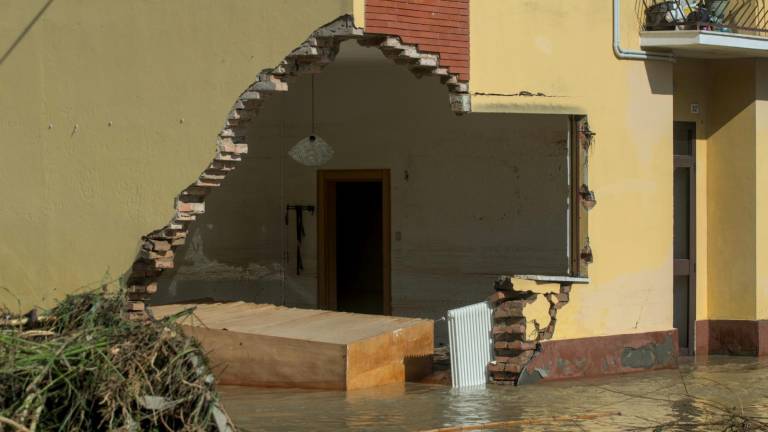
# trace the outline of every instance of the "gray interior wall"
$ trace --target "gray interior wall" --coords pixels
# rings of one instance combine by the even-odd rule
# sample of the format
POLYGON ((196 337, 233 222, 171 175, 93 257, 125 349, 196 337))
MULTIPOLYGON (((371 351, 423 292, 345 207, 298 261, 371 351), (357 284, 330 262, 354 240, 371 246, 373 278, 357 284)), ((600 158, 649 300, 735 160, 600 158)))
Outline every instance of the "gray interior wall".
MULTIPOLYGON (((447 309, 483 300, 490 292, 496 275, 518 273, 567 274, 568 117, 553 115, 472 114, 458 117, 449 110, 446 89, 434 78, 419 79, 383 57, 378 50, 363 48, 350 41, 344 45, 338 59, 315 78, 316 132, 335 149, 335 157, 322 169, 347 169, 382 168, 391 170, 392 234, 392 303, 394 315, 439 318, 447 309)), ((300 276, 295 275, 295 221, 292 212, 289 227, 283 223, 285 204, 316 204, 316 169, 302 166, 286 156, 290 147, 311 132, 311 77, 302 77, 291 82, 289 92, 272 98, 248 129, 250 152, 246 160, 206 202, 206 212, 193 226, 186 246, 177 252, 177 268, 164 274, 155 302, 162 303, 208 297, 218 300, 245 300, 308 307, 316 307, 316 216, 305 215, 306 236, 302 250, 306 271, 300 276)))

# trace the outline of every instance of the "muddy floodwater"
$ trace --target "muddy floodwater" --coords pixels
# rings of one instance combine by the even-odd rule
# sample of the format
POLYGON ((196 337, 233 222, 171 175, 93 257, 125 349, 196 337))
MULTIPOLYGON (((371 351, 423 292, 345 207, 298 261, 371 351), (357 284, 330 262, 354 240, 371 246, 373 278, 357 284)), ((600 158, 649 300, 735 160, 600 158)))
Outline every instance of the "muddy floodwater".
POLYGON ((768 360, 733 357, 711 357, 708 361, 696 363, 685 359, 678 370, 647 372, 597 379, 574 380, 517 387, 490 385, 483 389, 457 390, 437 385, 409 384, 352 392, 298 390, 294 389, 263 389, 227 386, 220 387, 225 406, 242 431, 329 431, 352 430, 389 431, 419 431, 444 427, 506 421, 512 423, 492 430, 546 431, 557 430, 593 431, 634 430, 722 430, 723 409, 731 408, 756 422, 768 423, 768 360), (516 420, 531 421, 554 416, 561 418, 546 424, 518 424, 516 420))

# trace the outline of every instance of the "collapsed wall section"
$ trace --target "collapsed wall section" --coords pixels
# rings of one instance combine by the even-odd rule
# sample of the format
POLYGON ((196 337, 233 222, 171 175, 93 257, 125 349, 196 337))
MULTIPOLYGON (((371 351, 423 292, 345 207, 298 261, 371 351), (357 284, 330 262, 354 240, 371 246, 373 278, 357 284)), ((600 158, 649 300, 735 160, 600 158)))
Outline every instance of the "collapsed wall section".
POLYGON ((127 276, 128 313, 139 320, 145 317, 145 301, 157 291, 157 281, 163 271, 174 267, 175 250, 185 244, 190 225, 205 211, 205 199, 212 190, 221 187, 228 174, 234 170, 248 152, 248 141, 244 127, 258 112, 270 95, 288 90, 288 83, 292 77, 318 73, 334 60, 342 41, 353 39, 362 45, 378 47, 386 57, 407 68, 418 77, 426 75, 437 76, 448 87, 450 108, 459 115, 470 111, 468 85, 459 75, 442 66, 440 56, 432 53, 424 53, 414 46, 403 42, 398 36, 366 32, 356 27, 351 16, 345 15, 318 29, 274 68, 260 72, 254 82, 235 101, 222 129, 216 139, 216 152, 212 161, 195 182, 183 190, 175 200, 175 214, 167 225, 144 236, 140 250, 127 276))
MULTIPOLYGON (((517 384, 526 366, 541 349, 541 341, 551 339, 554 334, 558 311, 568 303, 571 284, 567 283, 555 284, 541 284, 529 283, 524 289, 515 289, 512 277, 503 277, 496 281, 493 294, 487 298, 494 308, 492 333, 494 344, 495 360, 488 367, 492 382, 499 384, 517 384)), ((516 283, 533 281, 514 281, 516 283)))

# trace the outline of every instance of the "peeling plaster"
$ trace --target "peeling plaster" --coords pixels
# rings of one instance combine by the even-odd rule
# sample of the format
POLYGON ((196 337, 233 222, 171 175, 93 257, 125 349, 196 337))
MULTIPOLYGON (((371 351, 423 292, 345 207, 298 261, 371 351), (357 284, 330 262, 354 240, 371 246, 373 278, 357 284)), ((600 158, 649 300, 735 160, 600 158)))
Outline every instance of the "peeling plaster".
POLYGON ((281 263, 277 262, 262 264, 253 262, 244 267, 231 265, 209 259, 205 254, 202 234, 197 230, 193 230, 191 238, 188 240, 189 246, 185 249, 185 253, 178 258, 187 265, 179 266, 174 276, 177 279, 213 281, 243 280, 247 281, 268 280, 278 281, 282 280, 284 269, 281 263))
POLYGON ((666 364, 674 359, 675 348, 674 343, 671 337, 667 337, 661 344, 654 343, 650 343, 637 348, 631 347, 626 347, 622 350, 621 357, 621 363, 622 367, 635 368, 650 369, 656 366, 666 364))

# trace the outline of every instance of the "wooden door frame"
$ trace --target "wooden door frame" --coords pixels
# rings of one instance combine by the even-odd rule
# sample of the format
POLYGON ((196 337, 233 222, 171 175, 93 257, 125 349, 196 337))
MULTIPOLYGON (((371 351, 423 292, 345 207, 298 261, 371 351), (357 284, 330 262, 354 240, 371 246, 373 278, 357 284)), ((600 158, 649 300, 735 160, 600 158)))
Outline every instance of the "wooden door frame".
POLYGON ((386 169, 347 169, 343 170, 317 170, 317 200, 318 240, 317 245, 318 267, 318 279, 317 292, 318 306, 322 309, 337 310, 336 263, 336 254, 332 253, 336 250, 335 226, 328 226, 330 220, 336 222, 336 203, 335 188, 328 185, 345 182, 369 182, 374 181, 382 183, 382 271, 383 313, 391 316, 391 198, 390 171, 386 169))
MULTIPOLYGON (((696 218, 697 214, 696 203, 696 150, 697 126, 696 122, 680 121, 673 122, 691 125, 689 137, 691 148, 691 155, 678 155, 673 153, 673 168, 689 168, 689 182, 690 186, 689 193, 689 256, 688 263, 683 262, 687 260, 673 258, 673 279, 679 272, 682 276, 687 269, 688 279, 688 346, 686 350, 679 346, 682 355, 695 355, 696 296, 696 282, 697 270, 696 260, 697 256, 696 241, 696 218)), ((674 171, 673 173, 673 189, 674 187, 674 171)))

